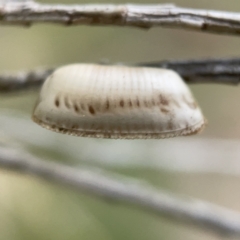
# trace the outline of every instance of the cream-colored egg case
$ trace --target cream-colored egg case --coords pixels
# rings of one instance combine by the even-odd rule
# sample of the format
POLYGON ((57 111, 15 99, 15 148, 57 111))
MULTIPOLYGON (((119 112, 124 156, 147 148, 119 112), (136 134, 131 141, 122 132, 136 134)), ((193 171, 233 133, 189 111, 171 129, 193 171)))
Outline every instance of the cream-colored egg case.
POLYGON ((136 139, 149 138, 163 138, 194 134, 202 130, 205 125, 205 119, 200 109, 187 86, 178 74, 170 70, 153 68, 118 66, 115 65, 111 66, 92 64, 74 64, 59 68, 52 74, 47 79, 44 83, 34 110, 32 118, 35 122, 48 129, 63 133, 79 136, 87 137, 110 138, 136 139))

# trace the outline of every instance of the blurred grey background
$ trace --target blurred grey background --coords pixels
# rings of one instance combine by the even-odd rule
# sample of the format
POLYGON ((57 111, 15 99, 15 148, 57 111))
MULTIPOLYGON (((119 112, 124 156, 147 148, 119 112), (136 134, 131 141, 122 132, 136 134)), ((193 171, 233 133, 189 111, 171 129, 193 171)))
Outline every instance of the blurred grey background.
MULTIPOLYGON (((184 195, 189 195, 240 211, 240 192, 239 188, 240 178, 240 134, 239 87, 201 84, 190 86, 209 122, 205 131, 200 136, 164 140, 128 141, 84 139, 57 134, 43 129, 32 122, 30 117, 38 92, 30 92, 0 96, 0 143, 9 142, 49 161, 56 161, 78 167, 85 166, 99 166, 109 170, 145 180, 157 187, 184 195)), ((176 224, 149 214, 115 204, 110 204, 39 180, 29 176, 24 176, 0 170, 0 240, 38 240, 55 239, 59 240, 92 239, 108 240, 113 239, 150 240, 161 239, 182 240, 219 239, 219 237, 196 229, 176 224)), ((158 60, 239 57, 240 51, 240 39, 235 36, 216 35, 172 29, 156 28, 147 31, 133 28, 113 27, 98 27, 82 26, 68 27, 40 24, 30 28, 14 27, 0 27, 0 73, 7 71, 27 70, 39 67, 50 67, 79 62, 96 62, 106 58, 113 62, 142 62, 158 60)), ((233 0, 205 0, 199 1, 175 0, 175 4, 184 7, 188 7, 229 11, 240 11, 240 2, 233 0)), ((48 3, 91 3, 88 1, 48 1, 48 3)), ((161 0, 142 1, 131 1, 131 3, 167 3, 161 0)), ((126 0, 120 1, 112 0, 111 3, 130 3, 126 0)), ((96 3, 110 3, 110 1, 100 1, 96 3)))

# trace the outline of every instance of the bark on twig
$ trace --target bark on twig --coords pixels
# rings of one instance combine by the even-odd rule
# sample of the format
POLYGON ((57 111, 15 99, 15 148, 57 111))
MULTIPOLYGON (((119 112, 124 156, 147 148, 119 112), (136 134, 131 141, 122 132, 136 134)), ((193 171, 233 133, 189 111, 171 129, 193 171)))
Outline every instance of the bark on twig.
POLYGON ((119 175, 111 176, 105 172, 82 169, 78 169, 42 160, 10 148, 0 147, 0 168, 31 175, 47 181, 53 182, 60 185, 71 187, 76 190, 103 199, 109 199, 117 203, 124 204, 128 206, 132 206, 148 212, 163 216, 181 223, 192 224, 196 227, 211 231, 219 234, 240 236, 240 214, 205 202, 194 199, 177 197, 160 191, 139 181, 123 177, 119 175))
POLYGON ((52 73, 54 69, 35 69, 37 70, 27 71, 23 71, 13 74, 9 74, 7 73, 0 75, 0 93, 13 92, 31 89, 35 89, 40 87, 45 79, 52 73))
POLYGON ((136 65, 140 66, 144 66, 160 68, 164 68, 171 69, 179 73, 182 77, 187 83, 209 83, 232 84, 239 84, 240 80, 240 58, 234 58, 232 59, 216 59, 196 60, 174 61, 162 61, 158 62, 140 63, 136 65))
POLYGON ((106 25, 129 26, 143 28, 149 28, 158 26, 179 28, 204 32, 224 34, 231 34, 240 35, 240 13, 229 12, 209 10, 204 10, 178 7, 171 4, 144 4, 140 5, 128 4, 123 5, 105 4, 72 5, 50 4, 42 4, 29 1, 20 3, 15 2, 5 3, 0 3, 0 25, 16 25, 29 26, 35 23, 53 23, 62 24, 67 26, 74 25, 106 25))
MULTIPOLYGON (((161 68, 165 68, 174 70, 178 72, 188 84, 195 83, 209 83, 230 84, 235 85, 239 84, 240 80, 240 59, 211 59, 209 60, 197 60, 175 61, 164 61, 156 62, 142 63, 130 64, 136 66, 140 66, 161 68)), ((43 82, 54 70, 54 68, 50 68, 44 70, 44 69, 21 72, 13 74, 0 74, 0 93, 13 92, 35 88, 40 87, 43 82)))

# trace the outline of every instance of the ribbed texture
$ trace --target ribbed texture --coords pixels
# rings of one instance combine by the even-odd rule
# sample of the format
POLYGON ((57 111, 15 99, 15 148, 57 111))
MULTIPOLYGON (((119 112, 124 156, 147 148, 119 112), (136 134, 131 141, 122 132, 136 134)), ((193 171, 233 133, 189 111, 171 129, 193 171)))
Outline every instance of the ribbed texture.
POLYGON ((40 93, 39 99, 35 107, 33 114, 33 120, 44 127, 55 131, 78 136, 100 137, 107 138, 162 138, 193 134, 203 129, 205 124, 205 120, 190 91, 180 77, 174 72, 169 70, 148 68, 139 68, 120 66, 109 66, 89 64, 77 64, 63 67, 55 71, 45 82, 40 93))

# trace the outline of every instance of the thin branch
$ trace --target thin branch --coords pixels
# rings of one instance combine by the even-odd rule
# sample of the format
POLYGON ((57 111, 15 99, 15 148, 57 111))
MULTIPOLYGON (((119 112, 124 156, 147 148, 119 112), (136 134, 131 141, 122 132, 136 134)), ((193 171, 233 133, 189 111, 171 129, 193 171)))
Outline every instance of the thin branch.
MULTIPOLYGON (((175 61, 166 61, 142 63, 131 64, 135 66, 140 66, 161 68, 165 68, 174 70, 178 72, 188 84, 195 83, 211 83, 230 84, 235 85, 239 84, 240 80, 240 59, 213 59, 209 60, 197 60, 175 61)), ((16 73, 14 74, 7 74, 7 73, 0 75, 0 93, 7 92, 12 92, 40 87, 43 82, 54 70, 54 67, 49 69, 42 69, 16 73)))
POLYGON ((240 83, 240 58, 234 58, 232 59, 214 59, 196 60, 174 61, 166 61, 143 63, 139 63, 135 65, 141 66, 171 69, 179 73, 182 77, 187 83, 210 83, 231 84, 235 85, 240 83))
POLYGON ((18 25, 29 26, 35 23, 53 23, 62 24, 67 26, 74 25, 107 25, 128 26, 144 28, 149 28, 158 26, 167 27, 173 27, 212 33, 229 34, 240 35, 240 13, 209 10, 203 10, 177 7, 177 6, 170 4, 142 5, 127 4, 123 5, 105 4, 71 5, 49 4, 42 4, 29 1, 20 3, 14 2, 0 4, 0 24, 5 25, 18 25))
POLYGON ((35 69, 37 70, 29 71, 23 71, 13 74, 9 74, 7 73, 0 75, 0 93, 3 92, 14 92, 24 90, 39 88, 42 84, 45 79, 52 73, 54 69, 35 69))
POLYGON ((218 234, 235 235, 240 236, 240 214, 205 202, 188 198, 181 198, 161 192, 148 185, 132 179, 120 177, 119 175, 111 176, 104 172, 82 169, 78 169, 42 160, 18 151, 8 148, 0 147, 0 167, 9 170, 32 175, 44 180, 56 183, 60 185, 68 186, 78 191, 93 195, 104 200, 108 199, 112 201, 141 209, 182 223, 195 225, 197 227, 214 232, 218 234))

